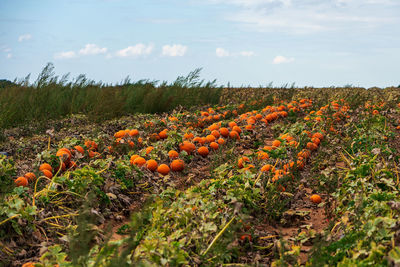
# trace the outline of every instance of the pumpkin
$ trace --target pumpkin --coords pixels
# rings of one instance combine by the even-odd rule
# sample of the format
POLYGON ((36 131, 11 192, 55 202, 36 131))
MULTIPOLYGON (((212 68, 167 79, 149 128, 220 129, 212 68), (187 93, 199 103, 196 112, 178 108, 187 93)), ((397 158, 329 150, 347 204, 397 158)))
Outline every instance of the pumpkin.
POLYGON ((203 146, 201 147, 199 147, 197 151, 198 153, 199 154, 204 157, 206 157, 209 153, 209 151, 207 147, 203 146))
POLYGON ((272 151, 274 149, 270 146, 265 146, 264 145, 263 150, 269 151, 272 151))
POLYGON ((99 154, 98 152, 93 151, 89 151, 88 154, 89 158, 92 158, 99 154))
POLYGON ((239 133, 235 131, 231 131, 229 134, 229 137, 233 139, 238 139, 236 140, 240 139, 239 133))
POLYGON ((313 194, 310 198, 310 199, 313 203, 317 204, 321 203, 322 199, 321 198, 318 194, 313 194))
POLYGON ((244 167, 243 163, 246 162, 250 162, 250 159, 248 157, 244 156, 245 157, 241 157, 238 161, 238 166, 239 168, 243 168, 244 167))
POLYGON ((318 132, 316 134, 315 132, 312 136, 312 138, 315 137, 322 141, 324 137, 323 134, 322 134, 318 132))
POLYGON ((206 142, 211 143, 211 142, 215 142, 216 138, 214 135, 207 135, 206 138, 206 142))
POLYGON ((66 162, 70 160, 71 154, 66 152, 67 151, 62 150, 58 150, 60 151, 57 151, 56 156, 60 158, 61 161, 66 162))
POLYGON ((180 150, 184 150, 185 151, 189 154, 193 151, 194 151, 196 147, 195 146, 193 143, 186 141, 184 141, 180 146, 180 150))
MULTIPOLYGON (((68 154, 68 159, 70 159, 72 155, 70 150, 66 148, 62 148, 60 149, 59 149, 57 153, 62 152, 64 152, 68 154)), ((59 153, 62 154, 64 153, 59 153)))
POLYGON ((60 166, 59 164, 55 169, 55 171, 58 171, 56 172, 61 171, 59 172, 64 171, 66 170, 66 165, 63 161, 60 166))
POLYGON ((159 133, 158 136, 162 139, 166 139, 168 137, 167 133, 167 129, 165 129, 159 133))
POLYGON ((77 167, 77 165, 75 161, 70 161, 68 167, 69 169, 73 169, 77 167))
POLYGON ((272 146, 277 148, 278 147, 281 145, 281 141, 277 140, 275 140, 272 142, 272 146))
POLYGON ((25 177, 18 177, 14 182, 17 187, 21 186, 26 187, 28 186, 28 179, 25 177))
POLYGON ((86 142, 85 140, 85 145, 88 150, 96 150, 98 146, 97 145, 94 141, 88 140, 86 142))
POLYGON ((137 157, 133 162, 133 164, 139 166, 144 166, 142 165, 146 164, 146 160, 142 157, 137 157))
POLYGON ((44 169, 40 172, 42 172, 44 176, 50 179, 54 176, 53 175, 52 172, 46 169, 44 169))
POLYGON ((269 164, 264 165, 261 169, 261 172, 267 172, 271 170, 273 170, 273 166, 269 164))
POLYGON ((316 137, 313 137, 311 140, 312 142, 318 146, 320 143, 320 139, 316 137))
POLYGON ((250 242, 252 238, 251 239, 251 235, 247 234, 242 234, 244 235, 241 235, 240 239, 241 241, 245 241, 250 242))
POLYGON ((193 139, 194 137, 193 133, 187 133, 185 134, 184 135, 184 139, 190 140, 188 139, 193 139))
POLYGON ((150 146, 146 148, 146 155, 147 155, 155 148, 152 146, 150 146))
POLYGON ((174 158, 178 158, 179 157, 179 153, 178 152, 174 150, 170 150, 168 153, 169 158, 173 159, 174 158))
POLYGON ((133 137, 138 135, 139 133, 140 132, 136 129, 132 129, 129 133, 129 135, 133 137))
POLYGON ((261 151, 257 154, 259 155, 256 157, 260 160, 270 159, 269 158, 269 154, 265 152, 261 151))
POLYGON ((170 167, 169 169, 168 165, 164 164, 162 164, 158 166, 157 171, 159 173, 163 175, 167 175, 170 171, 170 167))
POLYGON ((79 152, 79 153, 84 154, 85 152, 83 148, 84 147, 82 147, 78 145, 79 146, 74 146, 74 149, 79 152))
POLYGON ((233 126, 237 126, 237 125, 234 121, 232 121, 228 123, 228 126, 231 128, 235 127, 233 126))
POLYGON ((219 146, 218 143, 214 142, 211 142, 210 144, 210 148, 215 149, 213 150, 218 150, 219 146))
POLYGON ((139 155, 135 155, 137 154, 133 155, 132 155, 130 159, 130 164, 132 165, 135 163, 133 163, 135 159, 139 157, 139 155))
POLYGON ((233 126, 235 127, 232 127, 232 130, 237 132, 239 135, 242 131, 241 128, 237 126, 233 126))
POLYGON ((219 125, 214 123, 215 124, 210 125, 208 128, 208 130, 212 131, 210 132, 215 131, 219 129, 219 125))
POLYGON ((173 160, 170 165, 172 171, 179 172, 183 170, 184 168, 184 164, 183 160, 177 159, 175 160, 173 160))
POLYGON ((318 148, 316 144, 311 142, 308 142, 306 146, 309 150, 313 151, 317 149, 318 148))
POLYGON ((228 137, 229 135, 229 130, 227 128, 223 127, 222 128, 221 127, 219 131, 220 133, 223 137, 228 137))
POLYGON ((114 134, 115 139, 116 138, 121 138, 125 137, 126 133, 125 130, 121 130, 117 132, 114 134))
POLYGON ((158 166, 158 164, 155 160, 151 159, 147 161, 146 165, 147 169, 150 169, 148 170, 155 172, 153 171, 157 170, 158 166))
POLYGON ((220 136, 220 135, 219 131, 215 130, 214 129, 211 133, 211 136, 212 134, 215 138, 219 138, 220 136))
POLYGON ((52 166, 51 168, 50 164, 46 163, 44 163, 40 165, 39 169, 40 171, 47 170, 51 172, 53 171, 52 166))
POLYGON ((28 179, 28 181, 32 182, 36 180, 36 175, 34 173, 30 172, 27 173, 23 176, 28 179))

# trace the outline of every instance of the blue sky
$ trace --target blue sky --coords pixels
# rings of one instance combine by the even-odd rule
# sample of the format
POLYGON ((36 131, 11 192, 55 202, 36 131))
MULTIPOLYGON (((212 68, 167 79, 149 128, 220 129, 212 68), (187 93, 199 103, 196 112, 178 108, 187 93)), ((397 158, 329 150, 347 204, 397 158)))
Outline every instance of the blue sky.
POLYGON ((97 81, 119 82, 129 75, 135 80, 144 78, 170 81, 199 67, 203 68, 202 77, 208 80, 216 79, 219 84, 245 85, 260 86, 272 82, 276 86, 294 82, 300 86, 340 86, 351 84, 366 87, 400 85, 400 0, 170 0, 0 0, 0 78, 12 79, 24 77, 31 72, 33 81, 47 62, 53 62, 59 75, 70 72, 73 78, 82 73, 97 81))

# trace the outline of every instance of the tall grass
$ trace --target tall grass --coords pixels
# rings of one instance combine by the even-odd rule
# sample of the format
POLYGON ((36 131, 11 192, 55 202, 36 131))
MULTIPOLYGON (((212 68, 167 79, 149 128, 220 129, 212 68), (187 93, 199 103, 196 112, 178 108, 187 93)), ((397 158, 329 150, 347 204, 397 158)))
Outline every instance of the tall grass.
POLYGON ((4 129, 34 122, 39 123, 45 123, 50 119, 57 119, 72 114, 84 114, 94 121, 100 121, 130 114, 141 113, 157 113, 169 111, 179 106, 189 107, 197 105, 218 104, 222 88, 216 86, 216 81, 205 82, 199 78, 201 69, 197 69, 191 72, 186 76, 180 76, 172 83, 144 80, 133 82, 128 78, 120 84, 110 85, 87 79, 85 75, 80 75, 72 81, 68 81, 69 74, 59 77, 55 75, 53 64, 48 63, 33 84, 29 84, 29 74, 25 79, 17 80, 10 84, 0 87, 0 128, 4 129))

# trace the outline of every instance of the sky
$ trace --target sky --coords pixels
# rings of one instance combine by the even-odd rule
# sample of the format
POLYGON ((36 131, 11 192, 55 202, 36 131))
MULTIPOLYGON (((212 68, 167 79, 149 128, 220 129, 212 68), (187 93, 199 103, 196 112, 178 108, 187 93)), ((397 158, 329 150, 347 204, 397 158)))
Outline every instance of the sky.
POLYGON ((294 83, 298 86, 312 86, 316 87, 349 85, 367 87, 399 86, 400 82, 400 0, 169 0, 0 0, 0 79, 22 78, 31 72, 31 83, 35 80, 38 74, 48 62, 52 62, 58 75, 70 73, 72 78, 82 74, 93 80, 111 83, 121 82, 128 75, 134 80, 144 79, 170 81, 197 68, 202 68, 201 77, 207 80, 217 79, 218 85, 245 86, 265 86, 272 82, 274 86, 294 83))

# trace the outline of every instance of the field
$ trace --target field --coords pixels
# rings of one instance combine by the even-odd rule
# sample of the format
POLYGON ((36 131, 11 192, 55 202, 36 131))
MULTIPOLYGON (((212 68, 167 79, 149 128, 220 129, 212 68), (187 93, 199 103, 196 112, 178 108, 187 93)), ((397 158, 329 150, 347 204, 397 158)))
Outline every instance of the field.
POLYGON ((0 122, 4 130, 1 134, 0 150, 8 153, 0 156, 0 262, 5 266, 282 266, 398 266, 400 262, 400 88, 393 88, 234 88, 216 88, 213 83, 198 82, 198 73, 194 72, 170 85, 144 82, 109 87, 91 83, 69 84, 44 78, 33 86, 18 85, 0 88, 0 122), (45 105, 49 98, 58 103, 45 105), (38 119, 30 124, 30 116, 38 119))

